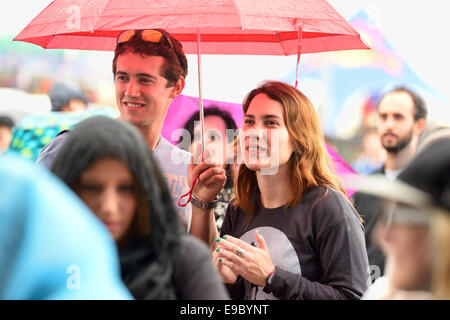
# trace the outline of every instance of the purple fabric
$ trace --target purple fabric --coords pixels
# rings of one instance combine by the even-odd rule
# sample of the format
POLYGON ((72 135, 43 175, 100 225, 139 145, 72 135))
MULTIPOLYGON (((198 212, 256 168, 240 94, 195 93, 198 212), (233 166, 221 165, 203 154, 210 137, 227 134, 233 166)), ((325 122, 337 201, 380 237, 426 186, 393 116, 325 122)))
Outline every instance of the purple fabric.
MULTIPOLYGON (((174 100, 170 106, 163 125, 162 134, 163 137, 174 145, 178 143, 178 135, 175 136, 173 140, 171 137, 172 133, 175 129, 183 128, 186 122, 193 114, 199 110, 198 98, 182 95, 178 95, 174 100)), ((242 126, 243 120, 243 112, 241 104, 210 100, 203 99, 203 105, 205 109, 212 106, 215 106, 230 113, 239 129, 242 126)))
MULTIPOLYGON (((340 176, 344 183, 344 187, 346 183, 345 178, 348 175, 357 175, 358 173, 343 159, 342 158, 333 148, 326 143, 325 142, 327 150, 331 157, 333 161, 335 166, 336 174, 340 176)), ((350 189, 346 187, 347 196, 350 198, 356 191, 357 190, 350 189)))

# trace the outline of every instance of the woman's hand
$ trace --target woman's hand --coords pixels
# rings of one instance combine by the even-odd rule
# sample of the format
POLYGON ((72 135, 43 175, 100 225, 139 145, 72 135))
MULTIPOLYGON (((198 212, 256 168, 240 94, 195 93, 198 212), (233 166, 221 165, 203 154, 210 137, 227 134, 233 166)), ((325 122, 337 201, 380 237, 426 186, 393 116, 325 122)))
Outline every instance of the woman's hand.
POLYGON ((213 252, 212 257, 213 255, 213 261, 217 268, 221 276, 224 283, 229 284, 235 283, 238 277, 238 274, 234 273, 229 267, 225 266, 222 262, 222 258, 219 257, 219 253, 220 249, 218 248, 213 252))
POLYGON ((192 160, 188 170, 188 182, 190 187, 195 176, 199 175, 192 193, 196 198, 202 201, 207 201, 209 202, 215 200, 218 194, 222 189, 226 181, 226 173, 221 164, 216 161, 208 150, 205 150, 202 161, 201 144, 198 144, 196 149, 194 158, 192 160))
POLYGON ((240 275, 253 284, 264 287, 266 284, 266 280, 270 273, 274 271, 275 267, 272 262, 269 251, 267 247, 264 239, 257 229, 255 235, 259 247, 255 247, 239 239, 227 235, 222 239, 220 239, 218 247, 218 257, 221 261, 217 260, 219 265, 222 264, 222 268, 226 267, 235 274, 240 275))

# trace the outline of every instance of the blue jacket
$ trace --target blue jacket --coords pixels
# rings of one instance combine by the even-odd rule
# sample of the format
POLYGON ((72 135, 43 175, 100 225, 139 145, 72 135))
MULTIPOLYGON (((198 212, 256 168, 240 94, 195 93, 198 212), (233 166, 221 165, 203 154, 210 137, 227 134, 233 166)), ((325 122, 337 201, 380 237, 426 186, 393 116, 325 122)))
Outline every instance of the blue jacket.
POLYGON ((114 242, 108 231, 79 199, 61 182, 45 170, 10 155, 1 155, 0 160, 0 299, 128 299, 133 298, 121 281, 117 250, 114 242))

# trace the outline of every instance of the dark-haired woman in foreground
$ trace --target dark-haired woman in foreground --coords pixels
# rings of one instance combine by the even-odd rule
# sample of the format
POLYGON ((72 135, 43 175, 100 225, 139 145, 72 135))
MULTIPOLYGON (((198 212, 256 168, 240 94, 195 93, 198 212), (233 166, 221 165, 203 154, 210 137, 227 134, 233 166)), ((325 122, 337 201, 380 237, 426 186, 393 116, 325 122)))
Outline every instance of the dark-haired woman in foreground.
POLYGON ((211 261, 207 247, 197 239, 182 232, 180 218, 173 205, 173 201, 168 191, 165 180, 157 167, 150 151, 139 133, 128 123, 103 117, 93 117, 78 124, 64 143, 54 164, 53 172, 75 191, 78 195, 110 231, 118 247, 123 281, 136 299, 227 299, 228 295, 218 274, 211 261))

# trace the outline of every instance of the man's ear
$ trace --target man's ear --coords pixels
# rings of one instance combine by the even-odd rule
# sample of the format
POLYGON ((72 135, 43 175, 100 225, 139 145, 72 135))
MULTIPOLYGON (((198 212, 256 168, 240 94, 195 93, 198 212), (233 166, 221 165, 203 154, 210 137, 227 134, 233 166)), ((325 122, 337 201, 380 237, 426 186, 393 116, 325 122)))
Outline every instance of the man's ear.
POLYGON ((423 133, 426 123, 426 119, 422 118, 420 118, 415 122, 416 132, 418 136, 423 133))
POLYGON ((172 88, 171 94, 171 98, 174 98, 181 94, 185 86, 185 78, 182 76, 180 76, 180 78, 177 82, 172 88))

